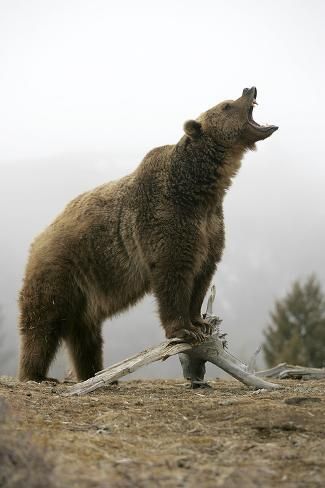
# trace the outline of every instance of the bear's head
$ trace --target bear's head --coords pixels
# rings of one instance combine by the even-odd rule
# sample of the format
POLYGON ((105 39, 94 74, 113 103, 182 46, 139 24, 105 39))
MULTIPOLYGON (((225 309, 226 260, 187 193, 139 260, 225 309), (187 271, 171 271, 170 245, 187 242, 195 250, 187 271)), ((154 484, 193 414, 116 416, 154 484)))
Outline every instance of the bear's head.
POLYGON ((255 142, 267 138, 279 128, 273 125, 261 125, 254 121, 252 115, 254 106, 256 102, 257 91, 255 87, 244 89, 241 97, 234 101, 230 100, 225 101, 217 105, 199 116, 197 120, 190 120, 184 123, 184 128, 185 134, 190 138, 194 140, 206 136, 218 144, 228 148, 238 145, 249 148, 254 148, 255 142))

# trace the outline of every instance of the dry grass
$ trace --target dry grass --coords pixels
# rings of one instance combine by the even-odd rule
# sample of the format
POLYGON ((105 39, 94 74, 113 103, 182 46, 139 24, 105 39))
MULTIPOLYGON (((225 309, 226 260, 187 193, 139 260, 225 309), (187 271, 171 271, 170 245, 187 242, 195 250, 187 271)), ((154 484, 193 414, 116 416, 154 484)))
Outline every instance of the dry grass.
POLYGON ((189 390, 180 381, 132 381, 105 388, 83 397, 62 397, 67 388, 66 384, 32 383, 22 384, 11 378, 1 377, 0 382, 0 422, 3 416, 0 431, 0 486, 7 487, 96 487, 223 487, 266 487, 279 485, 289 487, 320 487, 325 485, 325 381, 281 381, 287 387, 279 392, 253 392, 235 381, 217 381, 212 383, 213 390, 189 390), (4 400, 10 413, 5 412, 4 400), (1 478, 4 471, 7 478, 1 478))

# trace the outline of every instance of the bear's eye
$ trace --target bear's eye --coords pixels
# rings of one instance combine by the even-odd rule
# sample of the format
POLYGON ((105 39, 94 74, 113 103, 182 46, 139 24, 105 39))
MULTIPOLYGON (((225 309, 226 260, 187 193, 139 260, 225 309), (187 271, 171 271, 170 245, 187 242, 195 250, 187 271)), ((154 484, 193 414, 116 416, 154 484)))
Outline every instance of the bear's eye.
POLYGON ((227 111, 227 110, 231 109, 231 104, 230 103, 226 103, 223 107, 223 110, 227 111))

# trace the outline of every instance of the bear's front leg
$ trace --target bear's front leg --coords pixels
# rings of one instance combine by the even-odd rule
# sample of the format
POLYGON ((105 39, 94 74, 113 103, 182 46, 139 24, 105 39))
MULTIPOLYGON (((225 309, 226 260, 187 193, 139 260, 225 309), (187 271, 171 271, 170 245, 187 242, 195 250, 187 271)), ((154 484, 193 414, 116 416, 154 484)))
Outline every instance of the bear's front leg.
POLYGON ((204 263, 200 272, 195 278, 194 280, 191 299, 190 304, 190 317, 193 324, 202 327, 206 334, 211 335, 213 328, 211 324, 203 319, 201 314, 201 310, 204 299, 208 290, 214 273, 216 268, 216 265, 211 258, 210 262, 204 263))
POLYGON ((195 324, 191 322, 190 311, 190 306, 194 276, 191 270, 187 270, 186 266, 179 266, 174 262, 172 263, 165 260, 159 263, 155 268, 152 274, 152 287, 158 301, 160 318, 166 334, 166 338, 182 338, 187 341, 192 342, 201 342, 205 340, 205 327, 201 328, 201 324, 195 324))

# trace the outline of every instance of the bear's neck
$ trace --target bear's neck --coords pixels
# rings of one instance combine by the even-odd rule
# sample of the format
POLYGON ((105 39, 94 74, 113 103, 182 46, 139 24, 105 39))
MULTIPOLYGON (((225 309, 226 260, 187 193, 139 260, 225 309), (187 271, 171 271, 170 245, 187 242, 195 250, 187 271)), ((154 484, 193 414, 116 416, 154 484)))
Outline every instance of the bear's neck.
POLYGON ((228 148, 211 140, 207 140, 193 143, 186 138, 184 138, 175 146, 171 161, 170 176, 171 190, 174 200, 181 206, 191 208, 196 207, 207 208, 217 206, 222 204, 225 193, 231 185, 233 177, 237 174, 241 164, 241 160, 245 151, 245 147, 228 148))
POLYGON ((236 176, 241 166, 241 161, 247 149, 243 146, 238 146, 231 148, 226 149, 224 157, 222 162, 218 166, 219 186, 224 192, 230 187, 232 183, 232 179, 236 176))

